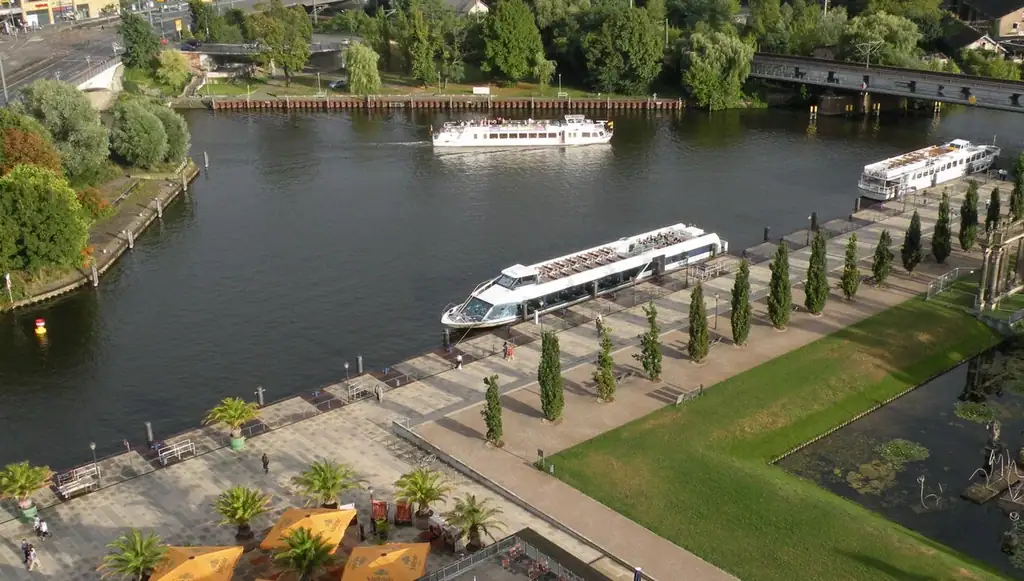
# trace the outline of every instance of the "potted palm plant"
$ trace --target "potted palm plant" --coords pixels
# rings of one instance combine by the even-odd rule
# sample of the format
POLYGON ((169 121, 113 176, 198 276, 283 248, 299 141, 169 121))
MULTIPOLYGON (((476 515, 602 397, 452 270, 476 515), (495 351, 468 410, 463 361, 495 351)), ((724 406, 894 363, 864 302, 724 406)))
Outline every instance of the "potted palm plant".
POLYGON ((276 554, 274 558, 283 568, 297 576, 299 581, 312 581, 317 573, 334 562, 335 557, 332 553, 333 549, 320 534, 313 535, 310 529, 304 528, 297 528, 282 537, 288 547, 276 554))
POLYGON ((243 449, 245 440, 241 433, 242 426, 258 417, 258 404, 251 402, 247 402, 240 398, 229 397, 222 400, 220 404, 208 412, 203 424, 223 424, 229 428, 231 440, 231 449, 237 451, 243 449))
POLYGON ((301 494, 308 499, 307 505, 318 503, 324 508, 337 508, 339 504, 339 498, 342 492, 358 487, 354 472, 350 467, 327 460, 313 462, 308 469, 292 479, 293 484, 299 487, 301 494))
POLYGON ((429 526, 429 519, 433 512, 430 506, 439 502, 446 503, 448 496, 453 490, 442 473, 426 468, 418 468, 404 475, 395 482, 397 501, 415 505, 414 524, 417 529, 426 530, 429 526))
POLYGON ((499 508, 488 506, 489 498, 478 501, 475 495, 467 493, 463 498, 456 499, 456 503, 453 509, 444 515, 450 525, 458 528, 467 540, 466 550, 473 553, 483 547, 481 533, 486 534, 491 540, 495 540, 491 531, 505 531, 504 524, 496 517, 504 512, 499 508))
POLYGON ((113 550, 104 557, 99 569, 103 571, 104 578, 116 575, 134 581, 147 581, 152 571, 164 556, 167 550, 159 538, 154 533, 144 534, 136 529, 131 529, 106 546, 113 550))
POLYGON ((31 496, 35 491, 45 486, 49 480, 53 477, 53 473, 48 466, 32 466, 26 462, 7 464, 0 472, 0 496, 12 498, 16 500, 23 520, 30 521, 36 517, 38 511, 31 496))
POLYGON ((256 489, 236 486, 222 492, 214 502, 214 509, 223 519, 221 524, 237 525, 236 540, 244 542, 253 539, 255 535, 250 525, 252 520, 266 511, 270 500, 267 495, 256 489))

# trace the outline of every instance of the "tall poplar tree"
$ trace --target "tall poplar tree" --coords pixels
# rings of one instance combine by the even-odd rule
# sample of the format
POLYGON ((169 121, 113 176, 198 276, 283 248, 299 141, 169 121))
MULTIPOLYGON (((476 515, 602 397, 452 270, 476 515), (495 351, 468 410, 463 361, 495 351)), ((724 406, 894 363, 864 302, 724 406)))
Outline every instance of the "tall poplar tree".
POLYGON ((860 283, 861 277, 858 265, 857 242, 857 237, 854 232, 850 237, 846 246, 844 261, 844 267, 840 283, 844 295, 847 300, 852 300, 856 294, 860 283))
POLYGON ((707 316, 703 293, 702 284, 698 283, 691 292, 689 312, 689 339, 687 347, 688 354, 695 363, 703 362, 709 351, 709 334, 707 322, 707 316))
POLYGON ((774 327, 778 329, 785 329, 788 324, 792 307, 792 293, 789 275, 789 262, 788 247, 786 243, 782 242, 778 246, 770 265, 771 275, 769 287, 769 294, 767 300, 769 317, 774 327))
POLYGON ((985 221, 985 229, 987 233, 998 224, 999 218, 1001 213, 1000 200, 1000 193, 999 188, 994 188, 991 193, 985 221))
POLYGON ((731 323, 733 339, 736 345, 745 345, 749 336, 751 310, 750 297, 749 268, 749 262, 743 258, 734 281, 731 300, 731 323))
POLYGON ((1010 199, 1010 213, 1014 221, 1024 218, 1024 152, 1015 161, 1013 172, 1014 176, 1014 185, 1010 199))
POLYGON ((612 350, 613 346, 610 334, 610 328, 606 323, 602 323, 600 331, 600 348, 597 369, 593 374, 593 378, 597 386, 598 396, 601 401, 608 402, 613 401, 616 389, 616 379, 614 373, 614 362, 612 354, 612 350))
POLYGON ((660 381, 662 366, 662 355, 660 347, 660 329, 657 322, 657 310, 652 300, 644 309, 648 324, 648 330, 641 338, 641 352, 632 355, 640 363, 651 381, 660 381))
POLYGON ((969 184, 965 197, 960 209, 960 224, 958 237, 961 247, 964 251, 970 251, 973 247, 977 239, 978 216, 977 208, 979 200, 978 193, 978 183, 972 179, 969 184))
POLYGON ((932 237, 931 243, 932 253, 938 263, 942 264, 951 253, 952 249, 952 238, 949 194, 944 189, 939 206, 937 222, 932 237))
POLYGON ((484 378, 484 382, 487 387, 485 398, 485 406, 481 411, 486 427, 486 440, 497 447, 503 446, 502 439, 503 431, 502 412, 498 382, 498 375, 496 374, 484 378))
POLYGON ((884 284, 891 271, 894 255, 891 249, 892 243, 891 236, 888 230, 884 230, 881 234, 873 255, 872 266, 872 274, 876 286, 880 286, 884 284))
POLYGON ((812 241, 811 253, 805 286, 805 306, 811 314, 818 315, 823 311, 828 297, 829 289, 827 278, 827 254, 826 241, 822 232, 818 229, 812 241))
POLYGON ((561 373, 559 340, 553 331, 543 331, 542 336, 541 358, 538 370, 538 381, 540 388, 541 406, 544 417, 549 421, 555 421, 561 417, 564 406, 563 378, 561 373))
POLYGON ((915 210, 912 216, 910 224, 906 232, 903 244, 901 250, 901 257, 903 266, 909 273, 913 273, 914 269, 919 265, 922 260, 921 223, 919 213, 915 210))

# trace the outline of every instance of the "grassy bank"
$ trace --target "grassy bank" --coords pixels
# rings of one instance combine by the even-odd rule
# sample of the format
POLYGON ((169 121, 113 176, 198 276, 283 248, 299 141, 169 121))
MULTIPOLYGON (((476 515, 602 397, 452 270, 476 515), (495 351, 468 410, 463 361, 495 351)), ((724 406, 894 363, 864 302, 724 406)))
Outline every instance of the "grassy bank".
POLYGON ((999 338, 965 312, 917 298, 719 384, 691 404, 664 409, 557 455, 553 460, 561 479, 646 527, 747 581, 922 580, 1000 579, 999 575, 852 503, 768 464, 770 459, 822 433, 850 417, 996 343, 999 338))

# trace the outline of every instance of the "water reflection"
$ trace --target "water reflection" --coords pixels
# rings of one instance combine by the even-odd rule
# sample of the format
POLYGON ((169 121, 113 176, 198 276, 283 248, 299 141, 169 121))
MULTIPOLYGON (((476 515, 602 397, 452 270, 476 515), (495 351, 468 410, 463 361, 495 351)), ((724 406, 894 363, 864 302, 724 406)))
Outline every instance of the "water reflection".
POLYGON ((612 160, 612 144, 575 147, 533 148, 484 148, 476 149, 435 151, 435 156, 443 165, 446 170, 472 172, 483 172, 496 169, 518 171, 568 171, 575 175, 588 171, 596 170, 612 160))
POLYGON ((986 352, 914 391, 780 462, 782 468, 820 483, 825 488, 1017 578, 1024 578, 1024 572, 1014 568, 1004 550, 1003 534, 1010 527, 1009 514, 1024 512, 1024 484, 1017 479, 1024 475, 1021 454, 1024 443, 1024 344, 1015 341, 986 352))

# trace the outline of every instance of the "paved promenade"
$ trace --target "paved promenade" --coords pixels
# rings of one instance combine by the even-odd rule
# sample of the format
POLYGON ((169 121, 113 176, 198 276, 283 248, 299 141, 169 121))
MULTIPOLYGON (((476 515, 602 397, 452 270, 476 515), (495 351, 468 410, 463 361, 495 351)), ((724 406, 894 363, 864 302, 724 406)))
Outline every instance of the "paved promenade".
MULTIPOLYGON (((22 567, 17 543, 32 531, 13 519, 13 507, 7 502, 0 509, 0 580, 40 578, 64 581, 93 580, 107 543, 130 526, 155 531, 171 544, 233 544, 233 528, 220 526, 209 504, 220 491, 235 485, 257 486, 274 496, 274 511, 253 523, 257 531, 267 528, 283 508, 302 505, 289 480, 314 459, 327 458, 351 465, 377 499, 392 500, 394 480, 424 460, 425 453, 394 435, 391 422, 400 421, 432 444, 627 563, 643 566, 658 581, 728 579, 732 577, 529 465, 539 448, 549 455, 675 401, 677 396, 714 383, 920 293, 930 276, 971 261, 957 254, 946 266, 928 264, 912 279, 896 275, 885 290, 863 285, 857 302, 845 303, 834 294, 825 315, 815 318, 796 312, 789 330, 781 334, 760 323, 753 328, 749 347, 740 350, 728 344, 726 308, 733 278, 729 274, 704 283, 710 313, 714 313, 715 293, 721 294, 717 331, 724 341, 713 348, 709 364, 695 368, 684 356, 689 291, 670 293, 688 284, 684 274, 673 275, 659 284, 638 284, 636 301, 656 295, 665 348, 665 381, 655 385, 637 377, 622 382, 615 404, 597 405, 589 372, 598 348, 592 318, 601 311, 612 328, 617 345, 616 362, 625 370, 645 322, 639 308, 623 309, 623 302, 633 303, 632 291, 573 307, 567 313, 542 317, 540 327, 559 329, 566 383, 566 420, 554 427, 541 423, 535 381, 539 352, 539 327, 529 322, 515 326, 510 335, 521 344, 512 363, 496 355, 504 338, 489 333, 458 345, 468 364, 456 371, 444 356, 434 353, 397 365, 380 379, 364 376, 330 387, 318 395, 306 394, 263 408, 260 422, 243 453, 230 452, 223 431, 208 427, 167 439, 169 443, 190 439, 200 456, 158 470, 136 451, 103 460, 104 489, 63 503, 45 489, 36 498, 55 538, 40 545, 41 569, 29 574, 22 567), (483 377, 497 372, 503 385, 507 449, 495 451, 482 444, 478 405, 484 393, 483 377), (383 403, 370 398, 342 405, 364 389, 385 388, 383 403), (258 457, 265 451, 271 458, 271 474, 263 476, 258 457)), ((494 490, 433 463, 450 473, 458 490, 492 498, 504 511, 503 519, 509 532, 529 526, 616 580, 632 578, 629 571, 590 546, 500 496, 494 490)), ((899 245, 910 215, 890 217, 878 224, 845 221, 824 225, 846 231, 857 225, 861 257, 869 257, 882 228, 888 228, 899 245)), ((751 268, 753 296, 762 295, 769 276, 766 262, 751 268)), ((809 250, 791 253, 792 280, 803 280, 809 250)), ((841 268, 845 234, 829 241, 830 267, 841 268)), ((342 500, 366 511, 370 495, 366 489, 347 493, 342 500)), ((937 205, 934 198, 921 210, 926 234, 933 226, 937 205)), ((432 571, 455 557, 436 551, 428 562, 432 571)), ((254 568, 244 562, 234 580, 252 581, 254 568)), ((954 215, 963 191, 962 185, 953 201, 954 215)), ((763 305, 755 306, 757 317, 763 320, 763 305)), ((615 470, 615 458, 609 458, 609 470, 615 470)), ((992 186, 982 187, 983 201, 992 186)), ((797 291, 793 303, 803 303, 797 291)))

